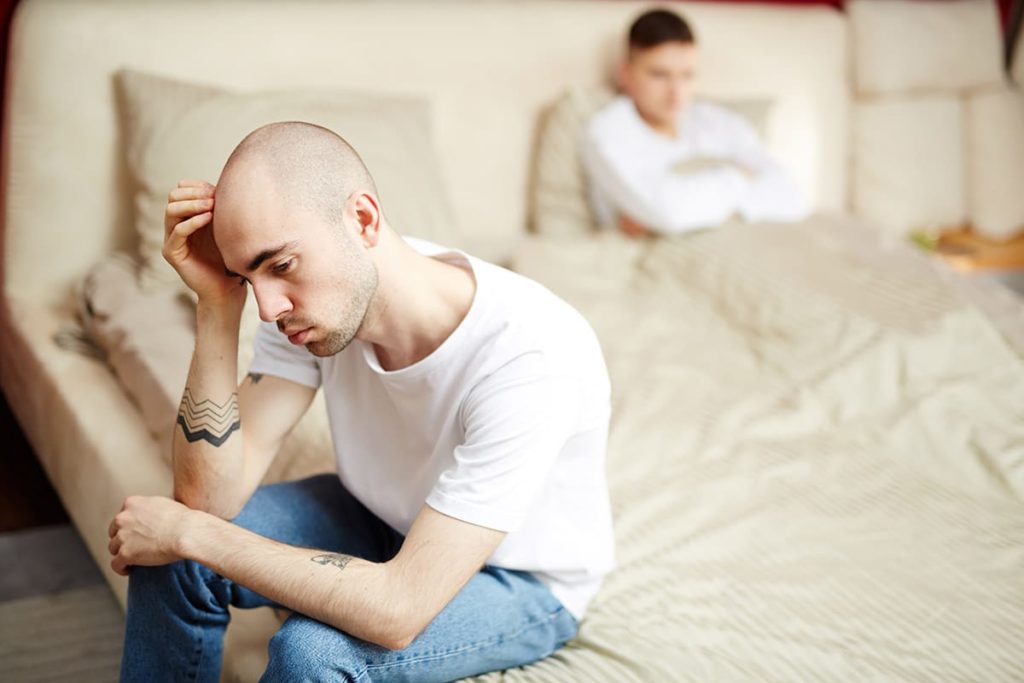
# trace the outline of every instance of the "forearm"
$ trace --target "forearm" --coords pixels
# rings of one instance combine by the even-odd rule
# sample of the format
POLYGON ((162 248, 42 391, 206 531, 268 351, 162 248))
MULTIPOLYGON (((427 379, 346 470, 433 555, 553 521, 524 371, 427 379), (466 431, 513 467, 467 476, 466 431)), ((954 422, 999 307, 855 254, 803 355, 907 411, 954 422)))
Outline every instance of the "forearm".
POLYGON ((737 212, 747 192, 748 182, 743 173, 735 167, 723 166, 717 168, 682 174, 671 174, 661 180, 655 187, 650 199, 650 208, 657 218, 649 227, 666 234, 678 234, 700 229, 718 226, 726 221, 737 212))
POLYGON ((244 457, 237 392, 237 355, 240 309, 233 306, 214 307, 203 305, 202 300, 197 308, 196 347, 179 410, 172 448, 175 498, 190 507, 227 517, 237 512, 239 484, 243 481, 244 457))
POLYGON ((807 203, 799 189, 785 173, 777 169, 764 172, 755 178, 741 208, 742 215, 749 221, 792 221, 804 219, 809 211, 807 203))
POLYGON ((221 575, 254 591, 279 604, 360 638, 393 649, 405 647, 420 631, 407 616, 407 602, 401 596, 400 583, 391 577, 388 565, 315 549, 289 546, 258 535, 231 523, 205 513, 193 511, 185 533, 181 535, 179 553, 184 558, 199 562, 221 575))
POLYGON ((746 192, 748 179, 738 168, 720 160, 699 159, 658 167, 632 157, 627 150, 604 149, 594 143, 584 147, 583 156, 591 181, 617 211, 652 230, 664 234, 677 234, 718 225, 738 210, 746 192))
POLYGON ((736 163, 746 169, 750 177, 749 188, 740 207, 740 212, 747 221, 798 220, 804 218, 809 211, 803 194, 784 169, 759 147, 751 147, 737 153, 736 163))

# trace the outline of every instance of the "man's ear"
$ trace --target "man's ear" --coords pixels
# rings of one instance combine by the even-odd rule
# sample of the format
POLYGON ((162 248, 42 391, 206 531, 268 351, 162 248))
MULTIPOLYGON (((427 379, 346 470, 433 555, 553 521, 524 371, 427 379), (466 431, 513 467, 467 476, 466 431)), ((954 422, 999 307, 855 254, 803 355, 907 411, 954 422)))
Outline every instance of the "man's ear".
POLYGON ((630 90, 630 79, 628 57, 620 61, 615 71, 615 80, 617 88, 622 92, 629 94, 630 90))
POLYGON ((349 210, 355 219, 355 223, 358 228, 358 232, 355 236, 366 248, 376 247, 382 227, 383 215, 377 197, 369 192, 358 192, 351 195, 349 210))

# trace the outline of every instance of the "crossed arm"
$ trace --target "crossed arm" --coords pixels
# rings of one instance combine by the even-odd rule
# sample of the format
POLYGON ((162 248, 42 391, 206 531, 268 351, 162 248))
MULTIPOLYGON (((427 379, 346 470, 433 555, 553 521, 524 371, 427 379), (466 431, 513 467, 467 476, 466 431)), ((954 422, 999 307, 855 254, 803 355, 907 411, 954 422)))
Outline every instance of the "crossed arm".
POLYGON ((652 233, 677 234, 720 225, 736 214, 750 221, 790 221, 802 219, 807 214, 807 207, 800 191, 782 168, 765 152, 752 129, 739 125, 735 130, 722 131, 723 140, 728 142, 718 158, 695 157, 664 168, 653 165, 628 146, 602 143, 591 135, 583 149, 583 157, 592 183, 598 187, 618 212, 618 228, 627 235, 637 237, 652 233))
POLYGON ((175 497, 208 506, 213 513, 164 497, 130 496, 111 523, 109 549, 113 557, 111 565, 115 572, 127 576, 132 565, 161 565, 183 559, 193 560, 277 603, 363 639, 393 650, 409 645, 479 569, 504 538, 505 533, 458 520, 423 506, 397 555, 387 562, 377 563, 324 550, 289 546, 252 533, 217 515, 217 510, 232 516, 253 493, 285 435, 312 400, 313 390, 283 379, 250 375, 235 394, 220 402, 203 398, 202 391, 186 391, 179 414, 178 455, 197 448, 216 458, 222 448, 240 448, 244 460, 237 471, 243 473, 234 489, 224 488, 221 497, 202 489, 202 481, 226 486, 228 479, 206 473, 194 462, 189 477, 178 477, 178 467, 189 461, 176 458, 175 497))

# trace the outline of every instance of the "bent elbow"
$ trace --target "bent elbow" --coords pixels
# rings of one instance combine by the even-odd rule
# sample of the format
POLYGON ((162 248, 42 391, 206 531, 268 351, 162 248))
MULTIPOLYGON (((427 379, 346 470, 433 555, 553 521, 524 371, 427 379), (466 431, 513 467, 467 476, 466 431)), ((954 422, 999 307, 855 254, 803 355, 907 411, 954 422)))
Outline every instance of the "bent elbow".
POLYGON ((365 600, 360 602, 359 618, 353 620, 351 600, 330 601, 339 608, 330 610, 328 623, 367 641, 392 651, 403 650, 413 643, 444 607, 424 598, 422 586, 404 579, 401 571, 392 561, 375 565, 377 570, 372 578, 368 576, 365 588, 365 600))
POLYGON ((419 625, 407 619, 401 618, 396 615, 381 615, 376 621, 377 626, 374 630, 364 636, 364 639, 392 651, 403 650, 413 643, 425 627, 425 625, 419 625))
POLYGON ((418 634, 417 635, 386 638, 384 642, 378 643, 383 647, 392 651, 400 651, 412 644, 418 634))
POLYGON ((390 630, 390 634, 383 646, 393 651, 402 650, 412 644, 429 624, 432 619, 428 620, 424 622, 411 615, 406 614, 404 615, 397 615, 393 622, 393 626, 390 630))

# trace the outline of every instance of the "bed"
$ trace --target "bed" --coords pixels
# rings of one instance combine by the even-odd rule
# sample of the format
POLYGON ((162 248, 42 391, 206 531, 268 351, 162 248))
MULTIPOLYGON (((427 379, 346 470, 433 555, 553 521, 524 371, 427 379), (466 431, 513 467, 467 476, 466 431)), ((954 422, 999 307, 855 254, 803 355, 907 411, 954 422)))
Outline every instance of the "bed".
MULTIPOLYGON (((138 282, 133 270, 145 266, 140 186, 163 182, 140 175, 115 78, 126 68, 242 91, 289 87, 349 89, 417 100, 390 103, 437 141, 437 169, 461 231, 452 245, 507 265, 543 283, 583 312, 599 335, 614 385, 608 468, 619 558, 575 640, 542 663, 481 677, 482 681, 852 680, 1024 680, 1024 306, 1004 288, 951 274, 871 215, 872 195, 857 190, 868 157, 859 154, 861 109, 877 107, 879 94, 864 99, 848 73, 864 46, 851 16, 828 9, 680 3, 705 39, 708 98, 772 98, 765 140, 813 200, 815 215, 798 224, 730 224, 684 237, 632 241, 613 231, 546 230, 537 210, 545 195, 535 182, 552 105, 575 85, 605 86, 620 30, 645 4, 592 2, 458 3, 134 3, 127 0, 39 1, 20 4, 14 23, 6 90, 0 384, 78 530, 122 602, 126 584, 106 567, 106 527, 127 494, 169 494, 171 475, 166 444, 191 351, 190 304, 176 292, 138 282), (108 341, 134 325, 127 311, 144 311, 153 325, 108 363, 57 344, 78 332, 85 300, 110 314, 91 327, 108 341), (190 26, 187 51, 176 22, 190 26)), ((279 622, 269 609, 236 613, 228 634, 224 681, 253 681, 266 666, 266 640, 279 622)), ((269 471, 267 481, 299 477, 332 468, 320 398, 269 471)), ((963 76, 955 87, 1003 86, 997 60, 963 76)), ((976 2, 943 20, 988 26, 976 2)), ((898 104, 947 111, 960 96, 898 104)))
MULTIPOLYGON (((1020 329, 992 322, 957 284, 912 248, 892 244, 848 218, 820 216, 796 225, 736 225, 684 238, 637 243, 611 234, 581 246, 537 240, 525 247, 517 263, 522 271, 554 288, 589 317, 602 340, 614 387, 609 470, 620 567, 607 581, 576 641, 554 658, 501 680, 1017 680, 1024 674, 1021 646, 1024 641, 1024 369, 1020 329)), ((1020 302, 993 290, 991 294, 1024 318, 1020 302)))

